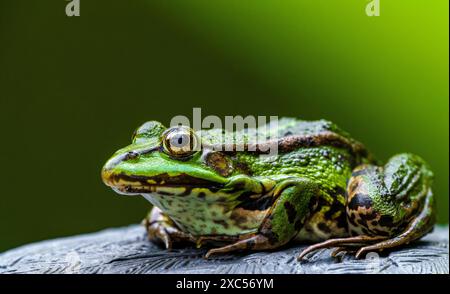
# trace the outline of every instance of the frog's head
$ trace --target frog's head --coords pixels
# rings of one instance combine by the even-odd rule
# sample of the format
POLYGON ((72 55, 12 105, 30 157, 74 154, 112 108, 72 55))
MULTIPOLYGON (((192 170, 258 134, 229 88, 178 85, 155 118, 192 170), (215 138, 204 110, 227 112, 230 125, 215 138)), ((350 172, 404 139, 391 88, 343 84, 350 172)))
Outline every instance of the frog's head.
POLYGON ((239 173, 239 169, 235 168, 232 157, 226 153, 210 151, 199 148, 200 141, 194 131, 186 127, 178 127, 166 128, 159 122, 151 121, 145 123, 134 132, 131 145, 117 151, 107 162, 102 169, 102 178, 105 184, 111 187, 119 193, 128 195, 137 194, 180 195, 185 195, 195 189, 200 189, 210 191, 219 191, 228 183, 231 176, 239 173))

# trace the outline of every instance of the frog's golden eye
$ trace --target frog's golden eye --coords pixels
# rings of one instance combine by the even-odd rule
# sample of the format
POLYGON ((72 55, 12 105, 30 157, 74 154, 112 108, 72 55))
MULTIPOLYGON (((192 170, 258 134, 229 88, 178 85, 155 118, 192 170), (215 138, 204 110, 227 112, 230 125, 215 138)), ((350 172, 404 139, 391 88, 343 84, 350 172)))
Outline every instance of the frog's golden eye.
POLYGON ((164 132, 162 136, 162 145, 164 152, 171 156, 179 158, 187 157, 191 155, 197 151, 199 141, 193 130, 183 126, 171 128, 164 132))

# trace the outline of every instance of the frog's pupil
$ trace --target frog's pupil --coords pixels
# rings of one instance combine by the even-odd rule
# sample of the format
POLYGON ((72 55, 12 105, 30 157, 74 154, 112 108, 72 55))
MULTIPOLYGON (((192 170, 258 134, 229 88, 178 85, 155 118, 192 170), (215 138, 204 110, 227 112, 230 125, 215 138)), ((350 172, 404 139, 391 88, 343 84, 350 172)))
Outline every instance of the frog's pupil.
POLYGON ((176 135, 170 140, 173 147, 176 147, 181 148, 189 144, 189 138, 187 135, 183 134, 180 134, 176 135))

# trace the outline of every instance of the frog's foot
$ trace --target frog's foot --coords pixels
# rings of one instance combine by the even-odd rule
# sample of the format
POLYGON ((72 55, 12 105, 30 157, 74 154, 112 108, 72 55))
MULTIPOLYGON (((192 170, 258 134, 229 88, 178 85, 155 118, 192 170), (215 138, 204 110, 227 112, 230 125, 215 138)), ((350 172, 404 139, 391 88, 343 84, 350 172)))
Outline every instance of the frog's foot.
POLYGON ((396 236, 378 243, 377 243, 360 248, 356 253, 356 258, 360 258, 364 256, 369 252, 374 251, 382 251, 382 250, 400 246, 405 245, 420 238, 424 235, 432 231, 433 227, 432 225, 434 222, 431 211, 432 207, 430 202, 432 199, 432 195, 428 195, 425 206, 421 213, 409 223, 407 228, 400 234, 396 236))
POLYGON ((420 214, 410 222, 405 230, 401 233, 394 237, 380 236, 371 236, 363 235, 345 238, 332 239, 312 245, 303 250, 298 257, 298 260, 302 260, 307 254, 318 249, 334 247, 339 247, 330 255, 335 256, 340 252, 345 251, 356 251, 355 258, 363 258, 368 252, 379 251, 407 244, 419 238, 427 233, 432 229, 431 206, 432 195, 430 193, 426 199, 424 207, 420 214))
POLYGON ((205 258, 209 258, 213 255, 223 254, 237 251, 250 250, 263 250, 273 248, 273 247, 270 243, 268 238, 263 235, 259 234, 253 236, 222 247, 211 249, 206 253, 205 258))
POLYGON ((191 235, 184 232, 179 229, 174 222, 159 209, 154 207, 151 211, 148 217, 143 220, 143 223, 147 231, 148 235, 150 241, 157 243, 163 243, 166 248, 170 250, 175 243, 195 242, 194 238, 191 235))
POLYGON ((368 236, 362 235, 360 236, 350 237, 346 238, 342 238, 330 239, 323 242, 312 245, 303 250, 297 258, 300 262, 308 253, 321 249, 326 248, 338 247, 330 255, 334 257, 340 252, 345 251, 349 251, 348 248, 360 247, 366 244, 371 244, 377 241, 384 240, 386 239, 386 237, 378 236, 368 236))
POLYGON ((338 247, 331 254, 332 257, 336 257, 340 252, 356 252, 354 256, 358 259, 364 257, 367 253, 375 251, 381 252, 385 249, 396 247, 407 244, 419 238, 425 233, 421 231, 421 225, 428 222, 428 218, 425 212, 423 215, 419 215, 408 227, 405 231, 397 236, 391 238, 383 236, 368 236, 364 235, 346 238, 332 239, 312 245, 303 250, 298 257, 299 262, 309 253, 323 248, 338 247))

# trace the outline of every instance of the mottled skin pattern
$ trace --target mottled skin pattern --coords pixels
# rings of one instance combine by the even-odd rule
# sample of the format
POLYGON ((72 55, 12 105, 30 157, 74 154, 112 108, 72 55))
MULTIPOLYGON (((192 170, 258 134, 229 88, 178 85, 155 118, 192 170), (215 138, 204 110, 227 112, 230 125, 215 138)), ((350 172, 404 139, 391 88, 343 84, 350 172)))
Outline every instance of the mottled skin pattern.
POLYGON ((423 236, 432 229, 434 222, 433 198, 431 188, 433 175, 426 163, 418 156, 410 154, 400 154, 393 157, 383 166, 379 165, 361 143, 357 142, 331 122, 322 120, 309 122, 295 119, 286 118, 280 120, 277 126, 272 124, 253 130, 244 130, 239 133, 230 133, 220 130, 200 131, 195 134, 192 130, 182 127, 167 129, 158 122, 147 122, 134 132, 132 144, 116 152, 102 170, 103 181, 119 193, 129 195, 142 195, 154 205, 153 209, 144 222, 151 240, 164 243, 167 248, 171 248, 173 244, 189 242, 201 246, 214 247, 208 251, 207 256, 239 250, 264 250, 275 249, 295 239, 315 243, 300 253, 299 260, 313 250, 328 247, 337 247, 335 253, 342 251, 355 251, 358 258, 369 251, 381 250, 406 244, 423 236), (260 157, 274 141, 278 148, 278 154, 274 156, 260 157), (266 139, 255 144, 248 140, 250 133, 266 139), (195 149, 196 142, 201 136, 202 148, 195 149), (237 144, 245 147, 243 152, 237 144))

